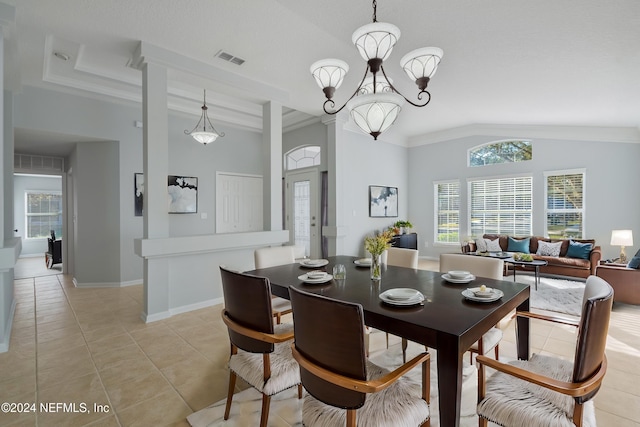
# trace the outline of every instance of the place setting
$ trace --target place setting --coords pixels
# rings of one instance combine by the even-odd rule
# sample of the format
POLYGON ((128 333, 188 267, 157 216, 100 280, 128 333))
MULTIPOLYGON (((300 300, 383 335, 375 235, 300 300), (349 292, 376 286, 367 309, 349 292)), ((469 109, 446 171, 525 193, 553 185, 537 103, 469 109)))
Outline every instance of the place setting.
POLYGON ((333 275, 321 270, 315 270, 298 276, 298 279, 308 284, 320 284, 328 282, 333 279, 333 275))
POLYGON ((456 270, 451 270, 441 276, 441 277, 448 282, 458 284, 464 284, 469 283, 477 278, 468 271, 456 270))
POLYGON ((353 261, 354 264, 359 267, 370 267, 372 263, 372 259, 370 258, 360 258, 362 259, 357 259, 353 261))
POLYGON ((419 305, 423 305, 425 298, 421 292, 417 290, 409 288, 396 288, 383 291, 379 296, 380 300, 389 305, 409 307, 419 305))
POLYGON ((462 294, 466 299, 477 302, 492 302, 496 301, 501 298, 504 294, 501 290, 497 289, 490 288, 485 285, 481 285, 480 287, 468 288, 462 291, 462 294))
POLYGON ((303 267, 310 268, 317 268, 322 267, 328 264, 329 262, 328 260, 324 259, 304 259, 300 261, 300 265, 303 267))

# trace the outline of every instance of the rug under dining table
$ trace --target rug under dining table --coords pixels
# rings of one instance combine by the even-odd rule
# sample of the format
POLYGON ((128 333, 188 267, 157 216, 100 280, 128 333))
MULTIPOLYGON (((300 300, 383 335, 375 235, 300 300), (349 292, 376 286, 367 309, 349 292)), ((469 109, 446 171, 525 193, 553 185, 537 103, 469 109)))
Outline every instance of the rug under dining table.
POLYGON ((521 274, 517 276, 516 281, 522 283, 531 285, 530 304, 531 308, 546 310, 576 316, 580 316, 581 312, 581 306, 585 288, 585 281, 561 279, 560 278, 542 277, 536 290, 533 276, 521 274))

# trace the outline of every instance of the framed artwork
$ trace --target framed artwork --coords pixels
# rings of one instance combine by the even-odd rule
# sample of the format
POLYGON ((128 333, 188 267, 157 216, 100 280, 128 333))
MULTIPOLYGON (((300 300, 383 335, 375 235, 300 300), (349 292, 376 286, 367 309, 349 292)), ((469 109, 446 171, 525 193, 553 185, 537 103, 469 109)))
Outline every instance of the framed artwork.
POLYGON ((369 188, 369 217, 398 217, 398 191, 397 187, 379 186, 371 185, 369 188))
POLYGON ((134 206, 135 216, 143 216, 144 198, 144 173, 134 173, 134 206))
POLYGON ((169 213, 197 213, 197 195, 198 177, 189 177, 168 175, 168 203, 169 213))

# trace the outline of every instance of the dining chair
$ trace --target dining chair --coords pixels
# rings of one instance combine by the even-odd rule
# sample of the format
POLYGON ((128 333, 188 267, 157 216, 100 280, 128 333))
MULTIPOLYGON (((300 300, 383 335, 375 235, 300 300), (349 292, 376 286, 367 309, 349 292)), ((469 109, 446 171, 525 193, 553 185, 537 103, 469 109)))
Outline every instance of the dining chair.
POLYGON ((220 267, 224 300, 224 308, 221 313, 223 322, 227 325, 231 347, 229 365, 230 372, 227 399, 224 416, 226 421, 229 417, 237 375, 262 394, 262 405, 260 423, 261 427, 267 427, 271 395, 298 385, 298 397, 302 398, 302 391, 299 368, 292 356, 290 342, 294 336, 292 323, 274 325, 272 319, 271 293, 269 279, 237 272, 220 267))
MULTIPOLYGON (((498 280, 503 280, 504 262, 502 259, 486 257, 457 254, 440 254, 440 272, 447 272, 453 270, 461 270, 468 271, 476 277, 483 277, 498 280)), ((493 327, 483 335, 482 339, 476 342, 469 348, 470 356, 470 363, 473 363, 473 354, 484 354, 493 348, 495 359, 499 360, 499 344, 503 336, 502 330, 497 326, 493 327)))
POLYGON ((607 282, 596 276, 587 277, 580 320, 576 320, 527 312, 517 312, 517 315, 531 318, 577 326, 577 339, 573 362, 555 357, 535 354, 527 361, 518 360, 505 364, 480 355, 476 359, 479 366, 477 411, 480 427, 487 426, 487 419, 503 426, 596 426, 596 420, 592 399, 599 390, 607 368, 605 349, 614 291, 607 282), (485 366, 499 371, 487 379, 485 372, 485 366))
MULTIPOLYGON (((419 251, 414 249, 392 247, 387 250, 387 259, 386 263, 390 266, 396 266, 408 268, 417 269, 418 267, 418 259, 419 251)), ((389 335, 390 334, 386 333, 386 345, 389 349, 389 335)))
MULTIPOLYGON (((295 246, 275 246, 256 249, 254 252, 254 263, 256 269, 265 268, 294 263, 295 261, 295 246)), ((291 313, 291 305, 289 301, 283 298, 275 296, 272 296, 272 303, 273 313, 277 324, 280 324, 284 315, 291 313)))
POLYGON ((295 337, 292 347, 293 357, 299 362, 301 379, 307 392, 302 407, 302 421, 304 426, 356 426, 356 414, 359 426, 429 426, 430 356, 428 352, 421 353, 408 362, 391 372, 371 362, 366 356, 363 307, 359 304, 341 301, 303 291, 291 286, 289 290, 293 308, 295 337), (420 385, 401 377, 419 364, 422 368, 422 384, 420 385))

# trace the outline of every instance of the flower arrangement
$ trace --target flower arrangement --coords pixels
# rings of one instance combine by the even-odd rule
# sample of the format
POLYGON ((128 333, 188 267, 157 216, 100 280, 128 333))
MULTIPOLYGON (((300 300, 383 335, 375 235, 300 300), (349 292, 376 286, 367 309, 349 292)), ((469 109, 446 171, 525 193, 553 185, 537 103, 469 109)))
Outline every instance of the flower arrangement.
POLYGON ((391 242, 393 235, 390 230, 386 230, 374 236, 369 236, 365 237, 365 249, 374 256, 379 256, 386 250, 391 247, 391 242))

